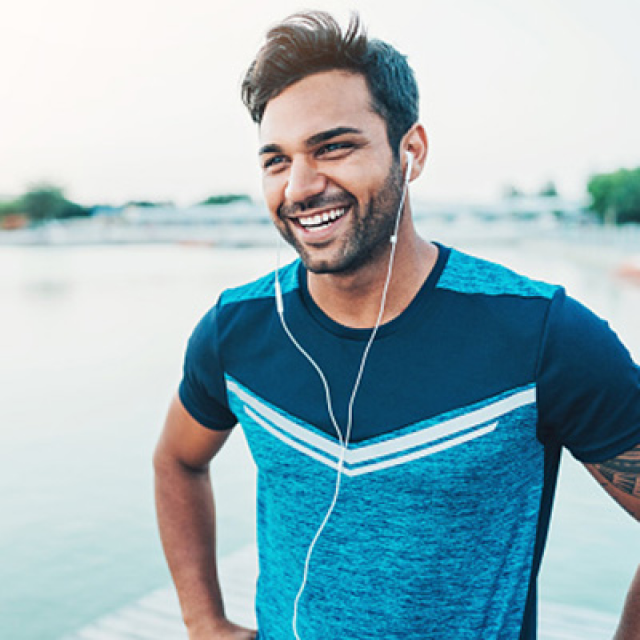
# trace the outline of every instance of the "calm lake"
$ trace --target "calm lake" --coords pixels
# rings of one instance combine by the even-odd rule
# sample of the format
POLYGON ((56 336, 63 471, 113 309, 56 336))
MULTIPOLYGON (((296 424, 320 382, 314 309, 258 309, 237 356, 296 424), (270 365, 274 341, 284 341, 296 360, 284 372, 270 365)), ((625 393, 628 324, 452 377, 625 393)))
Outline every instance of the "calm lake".
MULTIPOLYGON (((170 582, 154 525, 151 455, 171 396, 179 380, 184 345, 194 325, 224 287, 239 284, 274 267, 274 250, 224 248, 168 246, 0 247, 0 471, 0 637, 10 640, 55 640, 170 582)), ((640 560, 640 528, 608 498, 582 468, 566 455, 541 585, 542 600, 617 614, 634 570, 640 560)), ((611 275, 616 262, 556 242, 519 242, 459 247, 506 264, 535 277, 565 284, 570 293, 609 320, 636 358, 640 359, 640 287, 611 275)), ((214 464, 214 480, 219 507, 220 553, 225 554, 254 540, 253 470, 241 435, 237 433, 214 464)))

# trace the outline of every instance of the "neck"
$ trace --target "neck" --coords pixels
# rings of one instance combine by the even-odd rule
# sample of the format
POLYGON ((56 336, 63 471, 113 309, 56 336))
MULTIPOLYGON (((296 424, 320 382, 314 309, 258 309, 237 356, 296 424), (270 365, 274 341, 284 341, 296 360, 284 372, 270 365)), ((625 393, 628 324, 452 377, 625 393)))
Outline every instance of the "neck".
MULTIPOLYGON (((354 328, 371 328, 375 325, 379 315, 383 290, 388 273, 391 245, 378 260, 349 274, 308 274, 308 283, 309 291, 315 303, 331 318, 342 325, 354 328)), ((382 323, 388 322, 401 314, 409 305, 432 270, 437 258, 438 251, 435 246, 419 237, 412 226, 400 232, 382 319, 382 323)))

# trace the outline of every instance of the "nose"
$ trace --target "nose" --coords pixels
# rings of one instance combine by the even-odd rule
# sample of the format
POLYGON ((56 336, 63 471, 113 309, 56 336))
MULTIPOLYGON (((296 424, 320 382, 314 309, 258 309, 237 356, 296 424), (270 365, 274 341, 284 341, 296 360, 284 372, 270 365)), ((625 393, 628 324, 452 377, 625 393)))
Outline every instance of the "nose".
POLYGON ((288 178, 284 193, 286 201, 290 203, 303 203, 311 197, 319 194, 323 192, 326 186, 326 178, 317 169, 314 163, 305 156, 299 156, 293 158, 289 167, 288 178))

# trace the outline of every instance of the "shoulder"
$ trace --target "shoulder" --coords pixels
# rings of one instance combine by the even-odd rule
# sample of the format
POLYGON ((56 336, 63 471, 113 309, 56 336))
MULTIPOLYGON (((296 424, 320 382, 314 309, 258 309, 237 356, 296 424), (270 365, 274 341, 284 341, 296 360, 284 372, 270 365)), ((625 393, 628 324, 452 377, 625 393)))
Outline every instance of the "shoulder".
POLYGON ((489 296, 512 296, 526 298, 542 298, 551 300, 561 287, 527 277, 499 264, 464 253, 455 249, 451 249, 447 262, 438 283, 438 288, 465 294, 477 294, 489 296))
POLYGON ((298 276, 299 259, 277 270, 275 270, 255 280, 237 287, 226 289, 221 295, 217 306, 219 310, 224 310, 235 307, 244 303, 249 303, 266 299, 273 298, 275 294, 275 280, 277 276, 284 294, 299 287, 298 276))
POLYGON ((242 285, 224 290, 219 296, 217 302, 204 313, 195 327, 190 338, 190 345, 199 348, 216 344, 219 340, 221 333, 225 333, 224 328, 236 324, 238 320, 246 319, 255 315, 256 310, 264 308, 264 302, 271 304, 275 290, 275 278, 277 272, 283 291, 290 291, 298 287, 297 261, 288 265, 242 285))

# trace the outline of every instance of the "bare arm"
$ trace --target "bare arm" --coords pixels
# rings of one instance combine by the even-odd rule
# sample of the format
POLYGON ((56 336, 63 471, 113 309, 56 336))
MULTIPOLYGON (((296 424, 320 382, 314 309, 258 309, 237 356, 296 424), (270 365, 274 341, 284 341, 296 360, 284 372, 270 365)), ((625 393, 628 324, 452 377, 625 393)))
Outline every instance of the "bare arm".
MULTIPOLYGON (((631 516, 640 522, 640 444, 630 450, 602 463, 584 465, 601 485, 631 516)), ((619 626, 614 640, 640 640, 640 567, 636 574, 628 592, 619 626)))
POLYGON ((626 599, 622 615, 617 632, 613 640, 640 640, 640 566, 636 573, 628 593, 626 599))
POLYGON ((588 470, 608 493, 628 512, 637 520, 640 521, 640 445, 637 446, 613 458, 602 463, 590 464, 585 465, 588 470))
POLYGON ((209 430, 197 423, 184 408, 176 396, 171 404, 162 435, 158 443, 154 456, 156 507, 160 535, 167 560, 178 594, 184 620, 191 640, 249 640, 255 638, 255 632, 235 625, 226 619, 217 573, 215 541, 215 508, 209 473, 209 463, 224 444, 230 432, 209 430))

